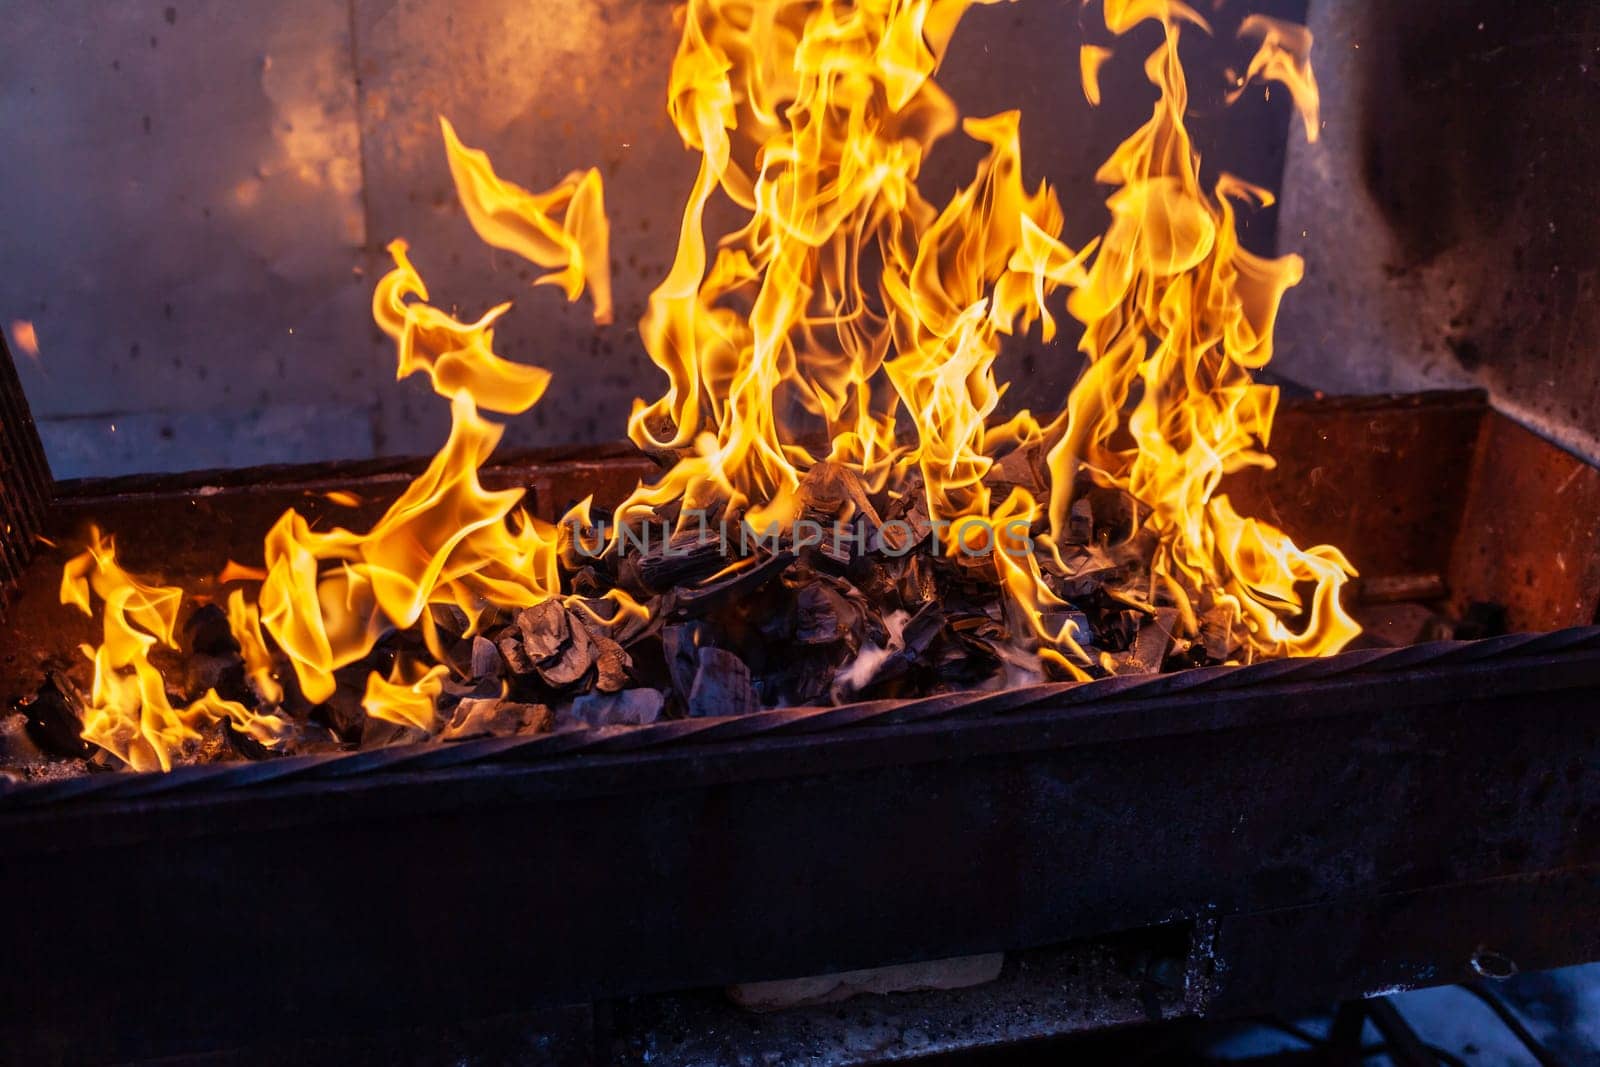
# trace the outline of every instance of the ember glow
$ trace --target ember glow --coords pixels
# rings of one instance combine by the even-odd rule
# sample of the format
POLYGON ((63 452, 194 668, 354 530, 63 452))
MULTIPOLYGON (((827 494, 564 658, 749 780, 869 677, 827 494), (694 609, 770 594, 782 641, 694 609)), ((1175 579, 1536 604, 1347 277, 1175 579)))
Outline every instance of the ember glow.
MULTIPOLYGON (((1302 276, 1299 257, 1260 258, 1239 245, 1234 204, 1269 201, 1269 194, 1227 175, 1205 188, 1184 122, 1188 88, 1177 51, 1181 34, 1210 31, 1190 7, 1162 0, 1104 0, 1103 39, 1078 56, 1085 97, 1098 104, 1102 67, 1121 58, 1117 41, 1142 22, 1162 29, 1143 70, 1160 95, 1149 118, 1099 169, 1111 217, 1104 235, 1078 249, 1066 245, 1058 190, 1024 184, 1017 111, 963 119, 935 80, 950 38, 974 0, 689 0, 668 90, 669 118, 700 166, 685 205, 674 259, 639 328, 646 351, 666 377, 661 396, 636 402, 627 435, 668 469, 616 508, 613 532, 664 513, 734 516, 755 529, 792 528, 819 485, 838 485, 839 519, 879 518, 870 499, 915 504, 922 521, 951 531, 939 550, 997 589, 1016 643, 1049 676, 1084 679, 1116 668, 1089 647, 1059 586, 1089 562, 1067 531, 1086 488, 1120 493, 1132 502, 1136 545, 1149 565, 1144 602, 1170 605, 1185 636, 1221 625, 1238 657, 1333 654, 1359 632, 1338 601, 1353 568, 1335 547, 1299 548, 1271 524, 1240 516, 1218 487, 1226 474, 1272 463, 1266 452, 1278 394, 1251 379, 1269 360, 1279 300, 1302 276), (1004 388, 993 367, 1006 337, 1038 328, 1044 340, 1077 329, 1087 368, 1055 410, 997 417, 1004 388), (969 182, 942 203, 925 198, 917 180, 932 146, 950 136, 974 140, 986 153, 969 182), (732 233, 707 235, 706 209, 722 199, 742 216, 732 233)), ((649 610, 621 589, 578 597, 572 586, 572 532, 528 515, 519 490, 486 491, 478 476, 504 431, 484 413, 515 418, 540 401, 550 373, 496 356, 493 331, 507 304, 466 323, 436 308, 403 240, 373 298, 374 320, 397 343, 398 377, 422 373, 452 409, 452 433, 431 464, 369 530, 317 530, 291 509, 266 534, 263 565, 230 567, 227 617, 259 706, 208 697, 175 708, 149 650, 173 642, 183 591, 142 581, 119 568, 111 539, 98 532, 66 569, 61 599, 104 621, 83 735, 137 769, 169 768, 201 724, 225 721, 269 748, 291 731, 277 710, 289 681, 313 705, 333 696, 337 670, 361 662, 392 629, 418 629, 434 662, 400 662, 368 676, 362 705, 370 716, 432 734, 441 728, 438 700, 450 673, 430 608, 458 608, 475 628, 487 615, 561 599, 593 622, 597 642, 649 610)), ((443 121, 444 148, 467 219, 484 242, 531 260, 570 301, 589 294, 597 324, 612 320, 606 210, 599 171, 575 172, 540 194, 512 185, 443 121)), ((1308 138, 1317 135, 1317 98, 1305 30, 1254 16, 1241 31, 1260 45, 1232 91, 1270 79, 1292 93, 1308 138)), ((568 520, 590 526, 586 504, 568 520)))

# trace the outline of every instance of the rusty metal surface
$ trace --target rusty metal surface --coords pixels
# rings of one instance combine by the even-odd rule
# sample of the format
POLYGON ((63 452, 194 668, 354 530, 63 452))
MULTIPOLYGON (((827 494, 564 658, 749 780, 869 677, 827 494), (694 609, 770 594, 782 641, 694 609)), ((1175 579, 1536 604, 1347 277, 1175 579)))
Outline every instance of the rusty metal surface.
MULTIPOLYGON (((7 858, 0 932, 15 965, 0 970, 0 1049, 19 1062, 106 1060, 204 1050, 209 1043, 324 1036, 425 1018, 471 1018, 527 1008, 1054 944, 1177 921, 1218 930, 1232 918, 1336 905, 1343 923, 1249 924, 1250 939, 1202 938, 1186 980, 1186 1000, 1204 1008, 1278 948, 1306 961, 1271 991, 1277 1004, 1337 985, 1344 996, 1427 950, 1440 974, 1454 973, 1457 942, 1379 938, 1396 893, 1481 903, 1468 889, 1600 865, 1600 721, 1600 630, 1380 653, 1353 671, 1351 657, 1176 675, 1114 698, 1074 702, 1090 685, 1031 702, 889 723, 866 708, 824 710, 771 731, 726 720, 668 743, 644 730, 606 737, 554 760, 511 751, 457 766, 427 765, 417 753, 372 753, 311 765, 279 760, 283 778, 218 789, 238 768, 138 780, 149 792, 15 808, 0 813, 0 850, 7 858), (1353 943, 1332 982, 1316 967, 1321 955, 1353 943)), ((1472 932, 1509 958, 1575 963, 1591 942, 1548 937, 1550 930, 1598 928, 1591 894, 1533 894, 1538 907, 1483 907, 1472 932)))
POLYGON ((1590 134, 1590 118, 1600 104, 1600 10, 1587 0, 1411 0, 1401 3, 1313 1, 1310 12, 1326 136, 1314 146, 1291 142, 1285 175, 1280 247, 1307 257, 1307 281, 1284 301, 1275 369, 1308 385, 1340 393, 1484 386, 1498 408, 1593 462, 1600 461, 1600 249, 1593 236, 1600 227, 1600 141, 1590 134))
MULTIPOLYGON (((217 590, 215 578, 230 558, 246 564, 259 562, 262 535, 285 508, 295 507, 319 523, 370 524, 420 468, 418 461, 363 461, 350 463, 63 483, 49 534, 60 546, 44 551, 19 585, 16 619, 0 623, 0 699, 10 701, 32 691, 46 669, 82 670, 78 645, 95 637, 92 621, 58 605, 60 565, 78 548, 91 521, 117 535, 121 557, 129 568, 208 596, 217 590), (364 500, 355 509, 334 505, 321 495, 332 489, 353 490, 364 500)), ((1244 514, 1258 514, 1281 524, 1304 543, 1325 542, 1343 547, 1366 579, 1413 578, 1423 571, 1441 571, 1459 534, 1462 510, 1474 469, 1470 459, 1486 408, 1476 393, 1403 397, 1286 401, 1273 443, 1279 469, 1240 475, 1227 485, 1244 514)), ((530 511, 553 521, 572 503, 592 493, 601 506, 620 500, 639 479, 654 477, 656 467, 626 445, 512 453, 484 474, 486 485, 528 487, 530 511)), ((1522 628, 1547 629, 1558 624, 1528 615, 1522 628)))
POLYGON ((5 615, 15 584, 21 579, 37 546, 36 541, 44 526, 51 493, 51 475, 5 339, 0 336, 0 618, 5 615))
POLYGON ((1456 608, 1464 611, 1474 600, 1504 606, 1510 628, 1581 625, 1600 619, 1600 471, 1574 456, 1553 447, 1504 415, 1490 414, 1476 452, 1472 489, 1450 564, 1450 583, 1456 608))

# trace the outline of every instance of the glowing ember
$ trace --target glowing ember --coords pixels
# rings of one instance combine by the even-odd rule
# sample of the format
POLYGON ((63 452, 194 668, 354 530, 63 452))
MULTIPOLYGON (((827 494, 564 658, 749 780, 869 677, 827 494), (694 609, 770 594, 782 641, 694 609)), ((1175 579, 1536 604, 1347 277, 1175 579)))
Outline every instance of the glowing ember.
MULTIPOLYGON (((402 240, 389 245, 395 266, 374 292, 373 317, 397 345, 399 378, 422 372, 452 407, 452 434, 430 465, 369 530, 316 530, 292 509, 266 535, 262 568, 229 564, 227 618, 259 707, 208 696, 177 709, 148 653, 172 641, 183 591, 140 581, 119 568, 110 539, 99 534, 67 567, 61 599, 104 620, 83 736, 137 768, 169 767, 204 725, 224 721, 270 747, 294 732, 277 710, 289 684, 312 705, 332 698, 340 669, 365 662, 386 632, 416 630, 433 660, 398 658, 367 676, 362 704, 368 716, 428 735, 442 728, 439 701, 452 675, 433 611, 459 611, 476 657, 486 619, 552 602, 504 655, 540 649, 545 680, 594 667, 597 692, 586 709, 641 705, 620 690, 631 662, 618 641, 649 609, 622 589, 574 591, 583 558, 625 553, 628 526, 668 519, 679 538, 695 536, 693 516, 737 516, 752 530, 788 530, 825 500, 830 518, 870 521, 879 551, 941 531, 939 552, 1005 604, 1007 677, 1087 677, 1119 669, 1119 660, 1093 648, 1069 587, 1111 551, 1141 559, 1144 587, 1124 600, 1141 611, 1160 604, 1183 639, 1221 633, 1225 656, 1332 654, 1359 632, 1338 601, 1352 567, 1334 547, 1299 548, 1272 525, 1239 516, 1218 488, 1225 474, 1264 465, 1277 394, 1250 377, 1270 360, 1277 305, 1302 274, 1299 258, 1263 259, 1239 246, 1233 201, 1268 202, 1269 194, 1226 175, 1206 189, 1183 121, 1188 93, 1177 47, 1184 28, 1207 28, 1188 6, 1161 0, 1105 0, 1107 42, 1150 20, 1164 31, 1143 69, 1160 94, 1151 116, 1100 169, 1111 218, 1104 236, 1078 250, 1065 245, 1057 190, 1023 185, 1018 112, 962 120, 933 78, 962 16, 975 0, 689 0, 668 92, 669 117, 699 163, 669 274, 651 298, 640 337, 668 384, 660 398, 637 402, 627 430, 638 447, 671 463, 659 480, 639 487, 597 532, 586 504, 560 529, 529 516, 520 490, 486 491, 478 479, 503 430, 482 414, 523 415, 541 398, 550 374, 494 354, 494 326, 509 304, 465 323, 434 307, 402 240), (1088 366, 1057 413, 995 418, 1004 388, 993 371, 1004 337, 1038 325, 1046 341, 1062 328, 1048 305, 1062 288, 1088 366), (930 148, 958 131, 986 149, 971 181, 942 204, 926 199, 917 180, 930 148), (1072 532, 1095 492, 1129 503, 1128 543, 1092 546, 1072 532), (719 197, 743 215, 735 231, 707 240, 705 211, 719 197)), ((607 227, 599 172, 573 173, 542 194, 507 183, 444 122, 444 142, 459 197, 480 238, 538 264, 571 301, 589 292, 597 323, 611 321, 607 227)), ((1304 29, 1251 17, 1240 33, 1262 43, 1234 91, 1260 79, 1287 86, 1313 139, 1318 104, 1304 29)), ((917 640, 918 620, 898 611, 840 676, 859 680, 917 640)), ((853 611, 849 596, 819 575, 808 593, 819 619, 853 611)), ((1079 55, 1084 93, 1095 104, 1110 47, 1090 44, 1079 55)), ((705 692, 746 692, 735 657, 705 692)), ((757 567, 750 556, 710 567, 724 581, 757 567)))

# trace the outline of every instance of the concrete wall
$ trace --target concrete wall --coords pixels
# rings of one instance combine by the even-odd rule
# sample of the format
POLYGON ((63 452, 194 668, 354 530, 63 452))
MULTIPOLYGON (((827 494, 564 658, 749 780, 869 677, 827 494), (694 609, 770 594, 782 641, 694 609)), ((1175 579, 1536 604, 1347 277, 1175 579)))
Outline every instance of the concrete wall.
POLYGON ((1324 102, 1325 138, 1318 146, 1291 145, 1280 231, 1282 246, 1306 255, 1308 279, 1285 303, 1277 368, 1296 379, 1334 392, 1374 392, 1462 386, 1487 388, 1501 409, 1591 460, 1600 461, 1600 126, 1600 8, 1590 0, 1424 0, 1361 4, 1314 0, 1310 17, 1324 102))
MULTIPOLYGON (((656 396, 662 381, 639 347, 635 324, 668 263, 694 165, 666 121, 665 82, 677 35, 667 0, 11 0, 0 25, 0 125, 0 324, 33 323, 40 354, 16 357, 57 477, 434 451, 446 427, 446 407, 419 382, 394 383, 391 347, 372 325, 367 304, 390 238, 405 235, 437 302, 473 315, 508 297, 518 301, 498 335, 505 355, 550 367, 557 376, 546 399, 507 433, 512 445, 618 440, 634 396, 656 396), (469 144, 488 149, 505 176, 541 188, 575 166, 601 166, 612 227, 617 323, 600 331, 551 289, 529 290, 530 267, 479 244, 456 206, 435 124, 445 113, 469 144)), ((1099 232, 1105 213, 1092 176, 1101 158, 1147 115, 1151 96, 1138 68, 1151 39, 1142 36, 1106 72, 1107 107, 1091 112, 1077 87, 1079 0, 1025 0, 973 10, 958 34, 943 81, 968 115, 1021 106, 1029 181, 1044 177, 1061 185, 1073 239, 1099 232)), ((1272 187, 1281 172, 1288 103, 1254 94, 1231 112, 1220 107, 1223 69, 1248 55, 1228 27, 1244 11, 1219 13, 1218 43, 1193 42, 1197 140, 1229 169, 1272 187)), ((1070 345, 1020 341, 1004 359, 1018 396, 1041 409, 1057 407, 1078 366, 1070 345)), ((969 176, 976 154, 953 145, 930 163, 924 189, 941 197, 969 176)), ((1269 249, 1275 212, 1247 215, 1248 240, 1269 249)), ((1273 0, 1263 6, 1293 17, 1304 0, 1273 0)))

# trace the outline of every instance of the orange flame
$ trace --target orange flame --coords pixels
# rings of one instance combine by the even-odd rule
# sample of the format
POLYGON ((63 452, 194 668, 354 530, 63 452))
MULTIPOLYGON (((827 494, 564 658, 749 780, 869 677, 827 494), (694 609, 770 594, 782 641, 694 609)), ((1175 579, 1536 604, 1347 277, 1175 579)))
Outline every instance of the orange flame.
MULTIPOLYGON (((1206 190, 1184 122, 1188 91, 1177 48, 1184 25, 1210 32, 1202 16, 1177 0, 1103 0, 1103 24, 1114 38, 1149 20, 1164 30, 1143 69, 1160 96, 1148 121, 1122 144, 1097 174, 1112 189, 1105 235, 1075 250, 1060 239, 1064 216, 1054 188, 1024 186, 1017 111, 962 120, 935 78, 953 32, 974 0, 688 0, 669 85, 668 116, 700 165, 685 206, 673 262, 639 326, 644 348, 667 378, 660 398, 636 401, 627 431, 641 449, 678 458, 662 479, 635 489, 619 518, 675 501, 691 509, 720 503, 758 528, 796 515, 804 476, 824 461, 855 472, 870 493, 920 494, 929 518, 950 528, 943 550, 997 583, 1046 659, 1080 679, 1096 666, 1049 585, 1040 564, 1058 556, 1080 476, 1132 498, 1152 549, 1150 599, 1176 604, 1186 635, 1220 615, 1251 654, 1329 655, 1359 632, 1338 601, 1352 567, 1334 547, 1299 548, 1270 524, 1239 516, 1219 489, 1226 474, 1264 465, 1277 394, 1250 377, 1270 359, 1278 302, 1303 272, 1299 258, 1263 259, 1239 245, 1234 201, 1270 202, 1268 194, 1228 175, 1206 190), (1048 303, 1064 288, 1088 364, 1054 418, 994 418, 1005 389, 993 369, 1005 337, 1038 324, 1046 341, 1059 330, 1048 303), (940 204, 925 198, 917 179, 933 145, 959 131, 985 152, 970 182, 940 204), (1050 478, 1039 499, 1026 487, 992 490, 994 465, 1021 448, 1042 456, 1050 478), (707 211, 720 197, 742 220, 713 245, 705 234, 707 211)), ((481 412, 520 416, 542 397, 550 374, 495 355, 494 328, 509 304, 466 323, 434 307, 402 240, 373 296, 374 320, 396 343, 398 377, 424 373, 453 410, 451 435, 427 468, 369 530, 318 529, 292 509, 265 536, 263 569, 230 564, 222 579, 260 582, 256 598, 232 590, 227 613, 262 711, 208 697, 175 710, 147 653, 171 641, 182 591, 143 583, 119 568, 110 541, 97 533, 64 574, 62 600, 92 612, 91 592, 102 600, 105 630, 85 735, 137 767, 168 766, 204 722, 226 718, 269 744, 285 726, 270 709, 285 698, 274 656, 287 661, 299 691, 314 704, 333 696, 336 672, 363 659, 389 627, 416 627, 442 661, 429 605, 454 605, 476 620, 487 607, 519 608, 560 595, 561 533, 522 510, 520 490, 486 491, 477 474, 504 432, 481 412)), ((611 320, 607 222, 599 172, 574 172, 542 194, 506 182, 441 119, 448 162, 468 220, 483 241, 537 263, 571 301, 589 291, 597 323, 611 320)), ((1251 17, 1240 34, 1261 42, 1233 96, 1253 81, 1278 81, 1290 90, 1310 138, 1317 136, 1317 93, 1304 29, 1251 17)), ((363 705, 372 717, 432 732, 446 667, 398 662, 388 677, 369 675, 363 705)), ((1096 104, 1109 47, 1085 45, 1078 58, 1085 97, 1096 104)), ((619 619, 646 609, 613 592, 619 619)))

